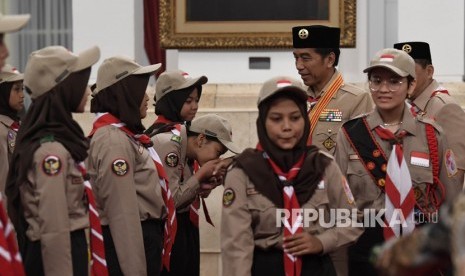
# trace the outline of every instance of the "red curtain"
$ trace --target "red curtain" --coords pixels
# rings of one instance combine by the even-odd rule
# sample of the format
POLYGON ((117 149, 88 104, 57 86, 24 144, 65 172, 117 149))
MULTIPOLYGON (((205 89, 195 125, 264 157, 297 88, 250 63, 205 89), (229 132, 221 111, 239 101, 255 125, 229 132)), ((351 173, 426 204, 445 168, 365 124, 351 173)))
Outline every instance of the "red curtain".
POLYGON ((165 51, 161 48, 159 32, 159 0, 144 0, 144 45, 145 49, 148 59, 151 64, 162 63, 162 67, 158 74, 165 71, 166 65, 166 56, 165 51))

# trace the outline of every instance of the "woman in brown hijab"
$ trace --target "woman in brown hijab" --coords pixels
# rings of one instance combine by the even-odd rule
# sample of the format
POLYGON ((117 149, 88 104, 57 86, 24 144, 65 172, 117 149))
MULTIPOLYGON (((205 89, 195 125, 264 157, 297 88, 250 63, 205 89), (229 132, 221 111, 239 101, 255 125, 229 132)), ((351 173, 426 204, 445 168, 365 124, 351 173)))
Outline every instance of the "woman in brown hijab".
POLYGON ((0 73, 0 152, 0 193, 4 194, 6 178, 9 167, 9 162, 15 146, 16 137, 20 124, 20 119, 18 114, 24 107, 23 76, 20 72, 10 65, 6 65, 0 73))
POLYGON ((353 198, 345 180, 333 159, 313 146, 306 146, 310 125, 306 111, 306 94, 298 81, 287 77, 276 77, 265 82, 259 94, 257 128, 259 142, 256 149, 248 149, 236 157, 232 169, 226 174, 223 204, 221 236, 223 275, 336 275, 335 271, 328 253, 352 242, 362 233, 361 229, 352 227, 337 227, 340 221, 337 217, 334 226, 323 226, 319 220, 299 221, 302 217, 289 215, 284 218, 278 214, 290 214, 294 211, 314 212, 319 211, 326 221, 330 218, 330 209, 350 209, 355 207, 353 198))
MULTIPOLYGON (((31 53, 25 71, 24 84, 33 101, 18 134, 7 181, 6 193, 8 201, 8 212, 18 234, 18 240, 27 275, 87 275, 89 258, 85 230, 89 225, 87 202, 84 196, 86 176, 81 169, 82 163, 87 156, 88 143, 80 126, 72 117, 72 112, 83 112, 89 91, 88 84, 92 65, 98 61, 101 53, 97 47, 89 48, 78 55, 61 46, 50 46, 31 53)), ((87 197, 91 203, 91 194, 87 193, 87 197)), ((104 262, 104 254, 99 256, 104 262)), ((92 256, 95 253, 92 247, 92 256)))

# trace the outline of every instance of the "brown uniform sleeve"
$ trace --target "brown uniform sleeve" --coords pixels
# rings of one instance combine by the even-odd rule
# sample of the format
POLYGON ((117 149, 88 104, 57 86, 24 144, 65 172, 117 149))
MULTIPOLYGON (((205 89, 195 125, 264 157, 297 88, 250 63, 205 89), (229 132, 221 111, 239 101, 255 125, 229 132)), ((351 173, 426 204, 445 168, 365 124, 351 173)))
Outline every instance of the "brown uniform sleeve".
POLYGON ((359 115, 371 112, 374 108, 374 104, 370 93, 361 93, 360 96, 359 94, 355 100, 356 104, 357 103, 354 107, 352 112, 350 116, 351 119, 359 115))
POLYGON ((447 138, 449 144, 453 149, 458 167, 461 171, 465 170, 465 113, 460 106, 454 103, 448 103, 443 106, 434 116, 436 121, 442 128, 447 138))
POLYGON ((223 272, 223 276, 238 276, 236 275, 246 276, 251 275, 251 271, 253 259, 254 243, 254 237, 252 227, 252 216, 248 208, 246 189, 248 181, 248 177, 239 168, 235 168, 227 173, 225 180, 225 188, 223 198, 222 220, 221 231, 221 252, 223 272))
POLYGON ((438 153, 439 157, 440 173, 439 177, 446 190, 446 202, 452 202, 461 191, 462 189, 463 183, 460 183, 458 174, 456 161, 454 157, 447 158, 448 152, 453 152, 449 146, 448 141, 441 131, 441 135, 438 135, 438 153), (453 168, 450 166, 455 166, 456 173, 452 174, 451 172, 453 168), (454 162, 456 164, 451 165, 450 161, 454 162))
MULTIPOLYGON (((7 132, 3 131, 6 129, 5 128, 0 122, 0 193, 2 193, 2 195, 5 195, 5 188, 7 176, 8 175, 9 163, 8 157, 7 132)), ((7 202, 6 198, 4 198, 4 206, 6 209, 6 202, 7 202)))
POLYGON ((196 177, 192 176, 187 179, 182 179, 184 167, 186 165, 184 160, 185 152, 183 155, 181 144, 170 139, 171 134, 165 133, 153 136, 152 140, 154 143, 154 147, 162 160, 165 171, 168 177, 170 191, 171 191, 177 209, 182 208, 193 202, 199 188, 199 182, 196 177))
POLYGON ((324 181, 328 188, 329 209, 338 210, 345 209, 349 211, 349 216, 346 220, 339 215, 335 221, 337 226, 328 229, 320 234, 315 236, 323 243, 323 252, 326 253, 332 252, 341 247, 351 244, 356 241, 363 232, 363 227, 352 227, 356 224, 357 216, 352 216, 352 213, 357 214, 360 219, 362 214, 357 210, 353 196, 345 179, 335 161, 334 161, 326 168, 325 172, 324 181))
POLYGON ((70 232, 70 223, 68 215, 68 207, 66 193, 67 178, 69 169, 68 162, 69 154, 60 144, 55 142, 46 149, 42 146, 34 153, 33 166, 35 173, 35 190, 38 201, 38 212, 40 227, 40 236, 42 259, 45 275, 72 275, 73 271, 72 264, 70 232), (59 166, 57 173, 48 171, 48 174, 43 162, 51 156, 58 158, 59 162, 54 164, 59 166))
POLYGON ((120 131, 113 131, 111 136, 107 137, 107 143, 103 143, 100 147, 96 163, 98 197, 100 201, 99 204, 108 218, 109 224, 119 263, 123 273, 126 275, 146 275, 146 263, 142 230, 138 203, 135 186, 134 175, 135 162, 136 158, 132 143, 126 135, 120 131), (127 165, 126 171, 115 172, 114 166, 115 160, 124 160, 127 165))

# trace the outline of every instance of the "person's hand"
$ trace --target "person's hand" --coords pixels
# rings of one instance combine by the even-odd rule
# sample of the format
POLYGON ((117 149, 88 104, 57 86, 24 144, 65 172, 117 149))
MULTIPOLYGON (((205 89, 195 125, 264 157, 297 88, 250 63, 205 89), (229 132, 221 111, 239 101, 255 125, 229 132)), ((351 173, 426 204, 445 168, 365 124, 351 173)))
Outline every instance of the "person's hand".
POLYGON ((202 165, 199 169, 194 175, 197 179, 199 183, 208 182, 211 177, 219 173, 215 171, 215 170, 217 166, 221 161, 220 159, 214 159, 216 160, 211 160, 202 165))
POLYGON ((323 250, 323 246, 320 240, 315 237, 307 232, 304 232, 296 234, 284 238, 283 243, 284 252, 289 253, 294 256, 301 256, 307 254, 320 254, 323 250))
POLYGON ((212 190, 221 184, 223 182, 218 181, 216 176, 213 176, 209 178, 208 181, 200 183, 200 187, 198 193, 201 197, 206 198, 208 197, 212 190))
POLYGON ((215 168, 215 175, 223 173, 223 175, 224 175, 228 167, 229 167, 233 160, 233 158, 227 158, 220 160, 220 161, 215 168))

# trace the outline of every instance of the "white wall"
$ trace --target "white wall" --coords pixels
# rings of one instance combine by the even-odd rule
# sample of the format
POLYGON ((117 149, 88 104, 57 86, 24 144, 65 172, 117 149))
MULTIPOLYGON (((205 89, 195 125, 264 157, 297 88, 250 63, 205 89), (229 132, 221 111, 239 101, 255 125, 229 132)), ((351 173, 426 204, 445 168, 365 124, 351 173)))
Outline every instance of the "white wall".
POLYGON ((444 81, 461 81, 464 74, 464 37, 465 33, 464 28, 465 24, 464 19, 464 0, 449 0, 445 1, 431 0, 409 0, 407 1, 398 1, 398 35, 399 41, 427 41, 430 45, 435 72, 436 76, 444 81))
MULTIPOLYGON (((410 0, 406 1, 392 0, 357 0, 357 25, 356 48, 342 50, 339 66, 347 82, 363 82, 366 78, 362 71, 367 65, 371 56, 378 50, 384 47, 392 47, 393 42, 405 40, 424 40, 431 44, 433 60, 436 68, 436 77, 441 81, 461 81, 464 74, 464 21, 465 9, 463 0, 410 0)), ((73 2, 74 48, 77 52, 92 45, 99 45, 102 51, 102 60, 113 55, 122 54, 134 57, 140 64, 147 64, 143 42, 142 7, 141 0, 80 0, 73 2)), ((210 83, 258 83, 276 75, 288 75, 297 77, 291 49, 272 50, 168 50, 167 55, 167 69, 178 68, 187 71, 191 76, 208 75, 210 83), (271 57, 271 70, 248 70, 248 57, 271 57)), ((96 66, 91 76, 95 78, 96 66)))
POLYGON ((98 67, 104 59, 114 55, 124 55, 135 58, 135 17, 134 1, 122 0, 79 0, 73 2, 73 48, 76 53, 97 44, 101 51, 101 57, 98 63, 93 68, 90 82, 95 81, 98 67))

